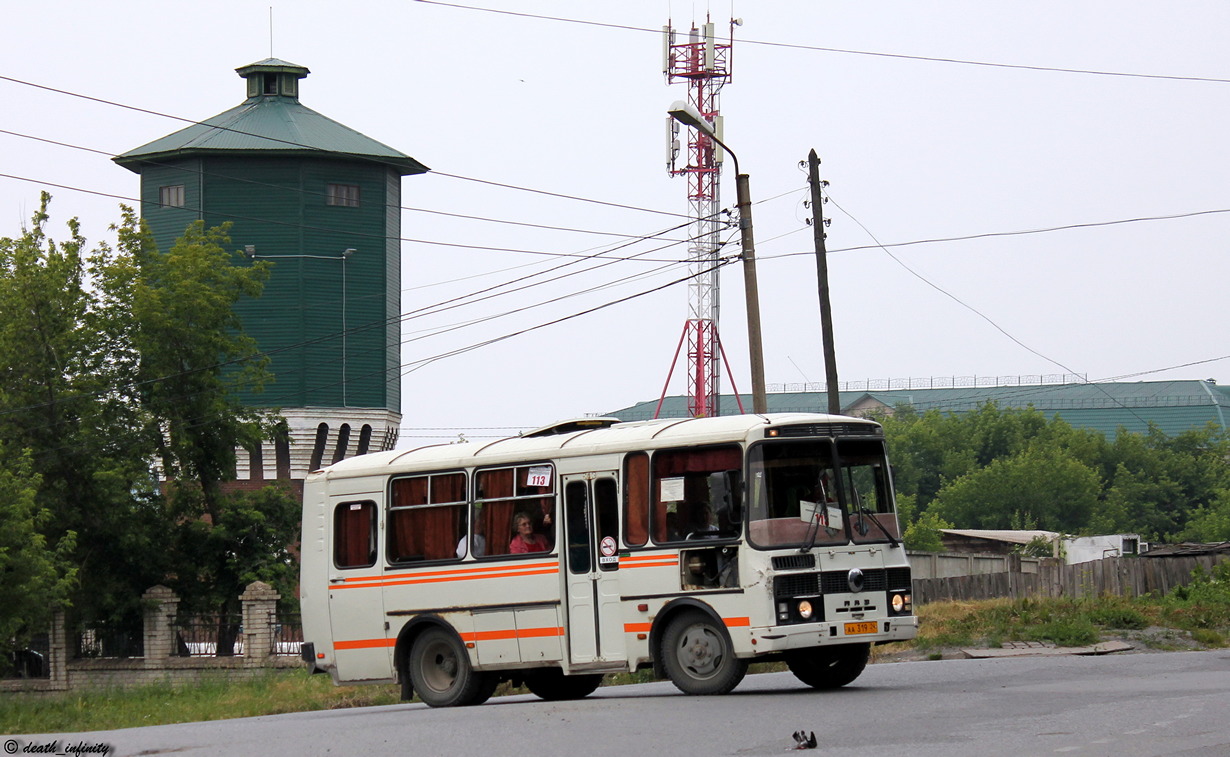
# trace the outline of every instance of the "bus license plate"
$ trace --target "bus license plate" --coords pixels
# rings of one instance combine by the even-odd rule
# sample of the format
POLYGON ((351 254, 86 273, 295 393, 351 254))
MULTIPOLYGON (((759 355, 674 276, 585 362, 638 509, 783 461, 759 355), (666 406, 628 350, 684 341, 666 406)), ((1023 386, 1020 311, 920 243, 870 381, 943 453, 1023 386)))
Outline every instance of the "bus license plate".
POLYGON ((879 627, 877 622, 853 622, 851 623, 846 623, 844 629, 845 635, 872 634, 879 632, 879 627))

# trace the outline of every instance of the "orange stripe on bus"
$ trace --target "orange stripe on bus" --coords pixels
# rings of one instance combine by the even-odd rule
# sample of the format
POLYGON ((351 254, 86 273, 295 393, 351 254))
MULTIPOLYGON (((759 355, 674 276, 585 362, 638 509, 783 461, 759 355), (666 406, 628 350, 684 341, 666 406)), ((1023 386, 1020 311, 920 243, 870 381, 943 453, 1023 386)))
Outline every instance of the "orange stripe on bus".
POLYGON ((484 631, 464 633, 460 635, 463 641, 484 641, 526 638, 558 637, 564 635, 564 630, 561 626, 540 628, 484 631))
POLYGON ((625 633, 648 633, 652 628, 652 623, 624 623, 624 629, 625 633))
POLYGON ((416 572, 409 571, 376 576, 359 576, 344 578, 345 583, 364 583, 379 582, 389 579, 412 576, 464 576, 478 574, 498 573, 502 571, 558 567, 558 562, 550 562, 519 563, 512 565, 486 565, 464 569, 458 568, 434 571, 416 572))
POLYGON ((414 584, 489 579, 534 575, 545 575, 558 573, 558 565, 553 565, 546 568, 536 570, 525 568, 517 570, 504 569, 497 572, 487 572, 458 575, 441 575, 437 573, 431 573, 419 575, 409 574, 402 574, 382 577, 363 583, 353 583, 330 586, 334 589, 351 589, 381 587, 414 584))
POLYGON ((652 567, 675 567, 679 565, 678 560, 671 561, 655 562, 650 563, 650 562, 628 565, 620 564, 625 569, 632 569, 652 567))
POLYGON ((342 650, 361 649, 390 647, 395 646, 397 640, 380 638, 381 639, 370 639, 346 641, 338 641, 334 642, 334 649, 339 651, 342 650))
POLYGON ((624 556, 620 558, 620 563, 633 563, 649 561, 672 560, 678 560, 678 554, 654 554, 650 555, 634 555, 624 556))
POLYGON ((737 618, 723 618, 724 624, 728 627, 750 627, 750 617, 739 617, 737 618))

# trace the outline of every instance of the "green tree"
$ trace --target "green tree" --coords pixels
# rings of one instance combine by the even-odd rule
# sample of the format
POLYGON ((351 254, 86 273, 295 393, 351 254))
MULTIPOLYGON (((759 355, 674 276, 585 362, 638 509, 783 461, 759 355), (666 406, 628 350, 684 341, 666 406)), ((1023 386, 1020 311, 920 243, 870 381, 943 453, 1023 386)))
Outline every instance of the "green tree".
POLYGON ((155 439, 170 509, 179 525, 173 542, 178 546, 173 585, 184 597, 187 609, 238 611, 238 596, 247 582, 259 578, 288 589, 286 547, 293 541, 297 527, 295 499, 287 492, 274 486, 255 493, 226 493, 224 483, 234 479, 236 447, 252 447, 285 432, 283 421, 273 412, 244 406, 236 398, 240 388, 258 390, 268 380, 267 359, 244 333, 233 306, 242 298, 260 296, 270 264, 236 265, 242 257, 228 250, 227 226, 208 229, 196 221, 167 253, 157 251, 150 234, 128 208, 118 229, 120 255, 114 259, 111 274, 117 297, 131 302, 131 344, 136 360, 136 397, 147 418, 147 433, 155 439))
POLYGON ((40 530, 50 514, 36 503, 40 479, 33 471, 28 454, 15 452, 6 445, 0 445, 0 576, 5 577, 0 583, 0 645, 14 642, 17 647, 24 647, 27 635, 46 629, 53 610, 64 606, 77 571, 69 565, 68 555, 74 547, 74 533, 64 534, 54 549, 49 548, 40 530))
POLYGON ((84 239, 75 220, 69 221, 67 238, 57 243, 47 231, 49 196, 45 192, 29 226, 18 237, 0 239, 0 373, 0 435, 14 452, 27 450, 30 469, 38 478, 34 497, 41 514, 38 523, 50 547, 69 558, 76 567, 79 585, 71 594, 78 614, 103 620, 135 611, 142 584, 161 575, 158 566, 163 551, 149 548, 166 540, 150 532, 165 524, 149 518, 148 500, 139 501, 134 492, 151 492, 150 449, 140 430, 139 411, 123 392, 124 353, 98 319, 84 239))
POLYGON ((952 524, 942 519, 934 512, 928 512, 909 525, 904 532, 903 540, 907 548, 912 551, 935 552, 944 552, 941 530, 953 528, 952 524))
POLYGON ((996 459, 984 468, 964 476, 946 485, 931 506, 935 513, 962 528, 1007 529, 1012 527, 1013 520, 1027 518, 1037 522, 1039 529, 1076 533, 1085 527, 1096 504, 1100 486, 1097 473, 1086 465, 1056 449, 1047 447, 1033 447, 1012 457, 996 459))

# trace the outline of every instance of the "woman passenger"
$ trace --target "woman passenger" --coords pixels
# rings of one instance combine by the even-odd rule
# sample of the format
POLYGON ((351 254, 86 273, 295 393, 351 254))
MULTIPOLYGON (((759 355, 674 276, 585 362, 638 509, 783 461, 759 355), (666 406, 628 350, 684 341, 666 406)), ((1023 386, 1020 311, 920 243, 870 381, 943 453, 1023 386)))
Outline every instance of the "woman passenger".
POLYGON ((550 551, 550 546, 546 536, 534 532, 533 520, 528 513, 522 512, 513 517, 514 535, 508 548, 511 554, 520 554, 550 551))

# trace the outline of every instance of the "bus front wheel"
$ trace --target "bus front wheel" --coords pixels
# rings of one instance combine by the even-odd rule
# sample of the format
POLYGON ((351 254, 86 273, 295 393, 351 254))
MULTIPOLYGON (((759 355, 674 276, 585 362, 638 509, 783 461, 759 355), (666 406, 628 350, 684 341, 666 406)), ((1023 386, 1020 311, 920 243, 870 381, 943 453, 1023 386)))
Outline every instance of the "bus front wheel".
POLYGON ((476 672, 471 665, 466 651, 455 635, 441 628, 432 628, 423 632, 415 641, 411 649, 408 666, 413 689, 423 702, 433 707, 443 707, 477 705, 487 700, 494 691, 497 680, 492 674, 476 672))
POLYGON ((809 686, 819 689, 831 689, 847 685, 857 678, 863 671, 869 659, 870 645, 865 643, 799 650, 793 653, 786 659, 790 670, 798 679, 809 686))
POLYGON ((701 695, 724 694, 734 689, 747 673, 747 662, 736 657, 725 629, 708 615, 698 611, 687 611, 671 620, 663 635, 660 651, 662 664, 668 677, 676 687, 686 694, 701 695))

